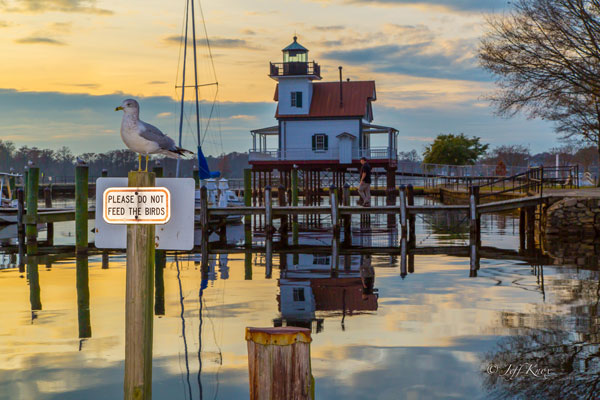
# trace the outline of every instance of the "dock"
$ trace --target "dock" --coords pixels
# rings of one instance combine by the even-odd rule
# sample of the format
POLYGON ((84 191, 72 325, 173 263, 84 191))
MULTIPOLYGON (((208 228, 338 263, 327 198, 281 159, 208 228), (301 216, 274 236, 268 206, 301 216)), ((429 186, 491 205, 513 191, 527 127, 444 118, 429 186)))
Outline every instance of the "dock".
MULTIPOLYGON (((232 215, 243 216, 246 231, 246 246, 252 246, 252 222, 254 219, 254 229, 264 230, 269 241, 277 231, 284 241, 292 233, 292 245, 297 245, 299 216, 305 216, 306 222, 327 220, 332 222, 326 226, 337 239, 343 237, 343 244, 347 246, 351 242, 352 216, 360 216, 361 221, 368 221, 370 216, 383 215, 388 216, 388 228, 400 227, 401 236, 411 238, 414 234, 414 219, 421 215, 452 212, 464 214, 470 225, 471 242, 480 243, 480 216, 489 213, 519 211, 520 215, 520 233, 530 242, 534 241, 536 215, 540 216, 548 206, 566 196, 562 193, 543 188, 548 185, 553 186, 557 183, 545 175, 557 175, 556 170, 541 167, 530 169, 510 177, 500 178, 479 186, 466 186, 461 195, 468 204, 414 205, 415 190, 412 185, 401 185, 386 191, 385 205, 375 205, 368 207, 350 205, 352 192, 348 182, 341 187, 318 188, 322 200, 299 206, 300 189, 297 178, 293 172, 289 191, 283 187, 273 188, 268 185, 259 193, 252 181, 250 173, 245 173, 244 190, 249 192, 244 197, 245 206, 227 207, 213 207, 208 205, 206 187, 200 187, 200 203, 195 209, 197 225, 205 238, 217 232, 222 242, 226 235, 227 226, 226 217, 232 215), (501 197, 509 195, 507 200, 501 197)), ((46 199, 45 207, 28 209, 25 204, 37 204, 40 190, 38 178, 40 169, 33 167, 29 169, 25 195, 23 188, 17 188, 18 207, 1 209, 4 220, 14 219, 18 224, 20 252, 30 255, 37 255, 37 224, 48 225, 48 240, 42 245, 53 247, 53 223, 76 221, 76 247, 81 253, 91 248, 87 238, 89 230, 88 221, 96 218, 96 209, 87 205, 87 194, 90 190, 86 165, 77 165, 76 170, 75 194, 77 199, 75 208, 53 208, 51 194, 47 189, 43 192, 46 199)), ((427 193, 436 193, 430 189, 427 193)))

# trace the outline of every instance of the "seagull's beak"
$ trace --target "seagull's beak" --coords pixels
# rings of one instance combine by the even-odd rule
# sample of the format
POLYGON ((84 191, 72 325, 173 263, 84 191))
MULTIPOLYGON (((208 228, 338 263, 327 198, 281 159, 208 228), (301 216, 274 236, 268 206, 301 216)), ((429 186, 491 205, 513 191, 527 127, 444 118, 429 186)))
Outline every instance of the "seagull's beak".
POLYGON ((121 106, 119 106, 115 108, 115 111, 123 110, 123 107, 121 106))

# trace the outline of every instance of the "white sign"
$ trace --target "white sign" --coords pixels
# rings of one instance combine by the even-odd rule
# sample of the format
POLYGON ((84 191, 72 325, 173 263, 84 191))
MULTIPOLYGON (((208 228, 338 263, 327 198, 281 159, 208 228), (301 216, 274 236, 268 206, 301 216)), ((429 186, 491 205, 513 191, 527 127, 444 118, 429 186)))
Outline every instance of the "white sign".
POLYGON ((171 213, 171 195, 168 189, 164 187, 133 187, 129 188, 113 187, 105 190, 103 194, 103 215, 104 221, 110 224, 165 224, 169 221, 171 213))
MULTIPOLYGON (((168 189, 170 196, 170 218, 166 224, 155 226, 155 244, 157 250, 190 250, 194 247, 195 197, 195 181, 191 178, 156 178, 156 186, 168 189)), ((100 249, 125 249, 127 241, 127 224, 107 223, 101 214, 104 209, 104 193, 107 189, 128 190, 128 178, 124 177, 97 178, 96 185, 96 218, 94 222, 94 236, 95 246, 100 249)))

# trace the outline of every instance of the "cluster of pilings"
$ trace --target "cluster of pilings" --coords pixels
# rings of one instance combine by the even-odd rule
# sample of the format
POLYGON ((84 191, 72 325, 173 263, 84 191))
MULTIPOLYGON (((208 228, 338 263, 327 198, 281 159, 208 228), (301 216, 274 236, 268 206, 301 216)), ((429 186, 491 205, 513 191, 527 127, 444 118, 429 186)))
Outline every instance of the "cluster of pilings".
MULTIPOLYGON (((320 168, 311 168, 307 167, 299 168, 293 167, 291 168, 278 170, 278 178, 274 175, 275 169, 247 169, 244 173, 244 193, 246 206, 265 207, 265 188, 270 187, 278 198, 279 205, 298 205, 298 198, 302 197, 302 206, 319 206, 325 198, 329 198, 329 187, 342 188, 349 185, 351 172, 346 169, 333 170, 327 171, 320 168), (246 194, 250 190, 250 203, 246 199, 246 194), (281 192, 285 195, 283 199, 281 192)), ((386 189, 384 194, 386 201, 386 205, 395 205, 397 200, 398 190, 395 185, 396 173, 395 169, 386 169, 386 189)), ((305 225, 313 227, 322 227, 322 219, 319 213, 305 215, 303 222, 305 225)), ((254 227, 260 229, 264 228, 264 220, 258 216, 253 216, 254 227)), ((394 217, 388 216, 389 226, 395 225, 394 217)), ((369 223, 369 216, 365 215, 360 222, 369 223)), ((339 205, 343 204, 342 197, 338 195, 339 205)), ((293 222, 298 223, 297 215, 293 222)), ((350 205, 350 197, 348 197, 348 205, 350 205)))
MULTIPOLYGON (((25 171, 23 188, 16 189, 17 199, 17 215, 19 252, 22 257, 25 253, 29 256, 38 254, 38 219, 39 183, 40 171, 38 167, 31 166, 25 171)), ((89 191, 88 184, 89 168, 84 164, 77 164, 75 168, 75 207, 74 211, 75 229, 75 247, 77 253, 84 253, 89 249, 88 239, 88 195, 89 191)), ((59 218, 53 219, 52 214, 45 216, 47 226, 45 246, 54 246, 54 222, 59 222, 59 218)), ((52 186, 44 188, 43 194, 45 203, 45 211, 52 211, 52 186)), ((106 176, 106 171, 103 171, 103 176, 106 176)))

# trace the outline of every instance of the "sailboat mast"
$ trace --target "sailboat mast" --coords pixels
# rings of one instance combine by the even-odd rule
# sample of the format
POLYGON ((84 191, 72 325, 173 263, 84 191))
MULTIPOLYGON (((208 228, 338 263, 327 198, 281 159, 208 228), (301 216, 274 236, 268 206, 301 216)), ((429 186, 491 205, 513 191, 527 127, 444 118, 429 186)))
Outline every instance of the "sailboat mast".
MULTIPOLYGON (((183 61, 182 82, 181 103, 180 110, 179 133, 179 147, 182 148, 182 134, 184 113, 185 91, 186 68, 187 46, 188 29, 189 11, 188 13, 189 5, 189 0, 186 1, 185 16, 185 24, 184 47, 183 61)), ((176 177, 180 177, 180 169, 181 159, 178 157, 176 167, 176 177)))
POLYGON ((200 125, 199 101, 198 94, 198 85, 197 62, 197 54, 196 47, 197 45, 196 40, 195 23, 194 0, 191 0, 192 24, 193 47, 194 65, 195 97, 196 115, 197 137, 198 143, 198 147, 201 148, 200 125))

